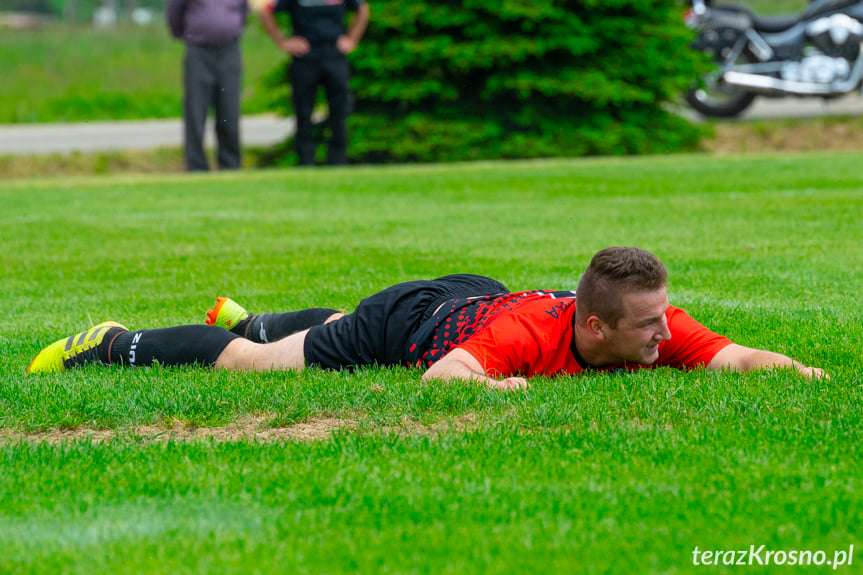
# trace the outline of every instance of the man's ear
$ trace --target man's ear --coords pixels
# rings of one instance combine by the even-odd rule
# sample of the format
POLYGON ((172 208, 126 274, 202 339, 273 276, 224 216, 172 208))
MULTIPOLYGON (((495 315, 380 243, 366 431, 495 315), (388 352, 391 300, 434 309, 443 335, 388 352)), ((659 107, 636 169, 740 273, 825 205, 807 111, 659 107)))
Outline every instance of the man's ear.
POLYGON ((605 326, 604 322, 599 318, 594 315, 588 318, 586 322, 586 326, 588 330, 596 339, 600 340, 604 340, 606 337, 604 330, 605 326))

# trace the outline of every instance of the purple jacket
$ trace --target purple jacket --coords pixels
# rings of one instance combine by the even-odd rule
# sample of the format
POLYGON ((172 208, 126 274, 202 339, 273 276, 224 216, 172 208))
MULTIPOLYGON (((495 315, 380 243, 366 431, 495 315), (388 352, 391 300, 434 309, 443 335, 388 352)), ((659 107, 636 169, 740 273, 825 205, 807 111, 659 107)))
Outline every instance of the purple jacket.
POLYGON ((168 0, 166 8, 166 20, 173 36, 190 44, 210 46, 224 46, 232 43, 241 37, 247 19, 248 11, 246 0, 168 0))

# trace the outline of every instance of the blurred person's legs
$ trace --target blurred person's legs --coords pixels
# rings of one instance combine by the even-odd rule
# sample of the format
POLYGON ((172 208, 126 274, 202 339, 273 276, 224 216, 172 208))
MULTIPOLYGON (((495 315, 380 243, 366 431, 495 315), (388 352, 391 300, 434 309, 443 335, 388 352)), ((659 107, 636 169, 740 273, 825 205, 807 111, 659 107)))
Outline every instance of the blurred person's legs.
POLYGON ((315 153, 314 130, 312 120, 312 116, 316 100, 318 86, 321 76, 321 61, 317 55, 310 54, 301 58, 294 58, 289 69, 289 80, 291 87, 296 123, 295 143, 300 166, 315 166, 315 153))
POLYGON ((347 146, 348 140, 346 122, 350 112, 351 93, 349 83, 349 68, 346 56, 334 48, 324 61, 324 84, 329 108, 328 123, 331 133, 328 148, 327 163, 333 165, 342 165, 347 164, 347 146))
POLYGON ((210 50, 204 47, 187 44, 184 59, 184 152, 187 171, 205 171, 209 169, 207 159, 204 150, 204 135, 207 112, 213 100, 213 95, 216 84, 213 56, 210 50))
POLYGON ((218 146, 218 165, 220 169, 238 169, 241 164, 240 125, 242 72, 242 55, 239 42, 213 51, 218 61, 215 70, 218 79, 215 95, 215 116, 216 124, 215 129, 218 146))

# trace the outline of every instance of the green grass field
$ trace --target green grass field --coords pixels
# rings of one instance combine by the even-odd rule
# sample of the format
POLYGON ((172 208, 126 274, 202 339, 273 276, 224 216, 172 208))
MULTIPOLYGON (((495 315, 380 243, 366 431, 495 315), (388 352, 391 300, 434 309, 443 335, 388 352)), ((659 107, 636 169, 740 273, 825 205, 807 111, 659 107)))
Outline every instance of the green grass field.
MULTIPOLYGON (((83 26, 52 25, 38 30, 3 30, 0 36, 0 68, 4 76, 0 90, 0 123, 69 122, 182 117, 182 70, 183 44, 173 39, 163 25, 155 24, 148 27, 123 26, 113 29, 100 29, 83 26)), ((266 36, 256 18, 251 17, 243 40, 244 70, 242 111, 247 114, 272 112, 271 98, 287 97, 287 88, 281 93, 267 93, 264 87, 264 76, 275 73, 285 58, 266 36)))
POLYGON ((828 559, 853 544, 859 552, 841 572, 859 572, 863 559, 863 467, 861 463, 863 368, 861 324, 863 187, 859 153, 724 158, 694 156, 251 172, 203 176, 100 177, 8 181, 0 185, 0 311, 0 573, 676 573, 704 571, 692 563, 692 550, 824 550, 828 559), (418 370, 368 369, 353 375, 325 372, 242 374, 196 369, 84 369, 53 376, 27 377, 25 367, 42 346, 110 317, 134 328, 201 322, 215 295, 230 295, 255 312, 321 305, 349 310, 364 296, 395 282, 463 271, 492 275, 515 290, 539 287, 573 288, 590 255, 607 245, 637 245, 657 253, 669 265, 671 302, 738 343, 780 351, 830 371, 830 381, 808 381, 786 371, 739 374, 662 370, 534 381, 528 392, 495 392, 468 384, 421 383, 418 370), (185 439, 214 427, 250 424, 263 434, 322 424, 336 429, 315 440, 185 439), (90 433, 107 441, 73 438, 90 433))

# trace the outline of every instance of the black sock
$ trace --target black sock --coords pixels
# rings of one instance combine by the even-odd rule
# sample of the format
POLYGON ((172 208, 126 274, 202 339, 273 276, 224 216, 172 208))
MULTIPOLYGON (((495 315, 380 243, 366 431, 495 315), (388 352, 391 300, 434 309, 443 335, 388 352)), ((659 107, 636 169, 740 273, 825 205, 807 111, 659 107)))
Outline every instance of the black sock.
POLYGON ((339 312, 333 309, 323 308, 312 308, 293 312, 279 313, 269 313, 251 316, 239 323, 231 331, 257 343, 264 343, 276 341, 298 332, 305 330, 317 325, 321 325, 331 316, 339 312))
POLYGON ((197 364, 203 366, 212 366, 227 345, 239 336, 221 328, 203 325, 184 326, 126 332, 121 333, 111 340, 107 336, 103 341, 109 342, 106 350, 108 363, 121 365, 148 366, 156 362, 165 366, 197 364))
POLYGON ((129 332, 121 327, 115 327, 109 329, 105 334, 101 342, 97 348, 100 362, 105 365, 109 365, 112 363, 110 357, 111 344, 117 336, 124 334, 129 332))
POLYGON ((250 313, 246 318, 235 324, 235 325, 228 330, 242 337, 246 338, 246 333, 251 323, 256 316, 250 313))

